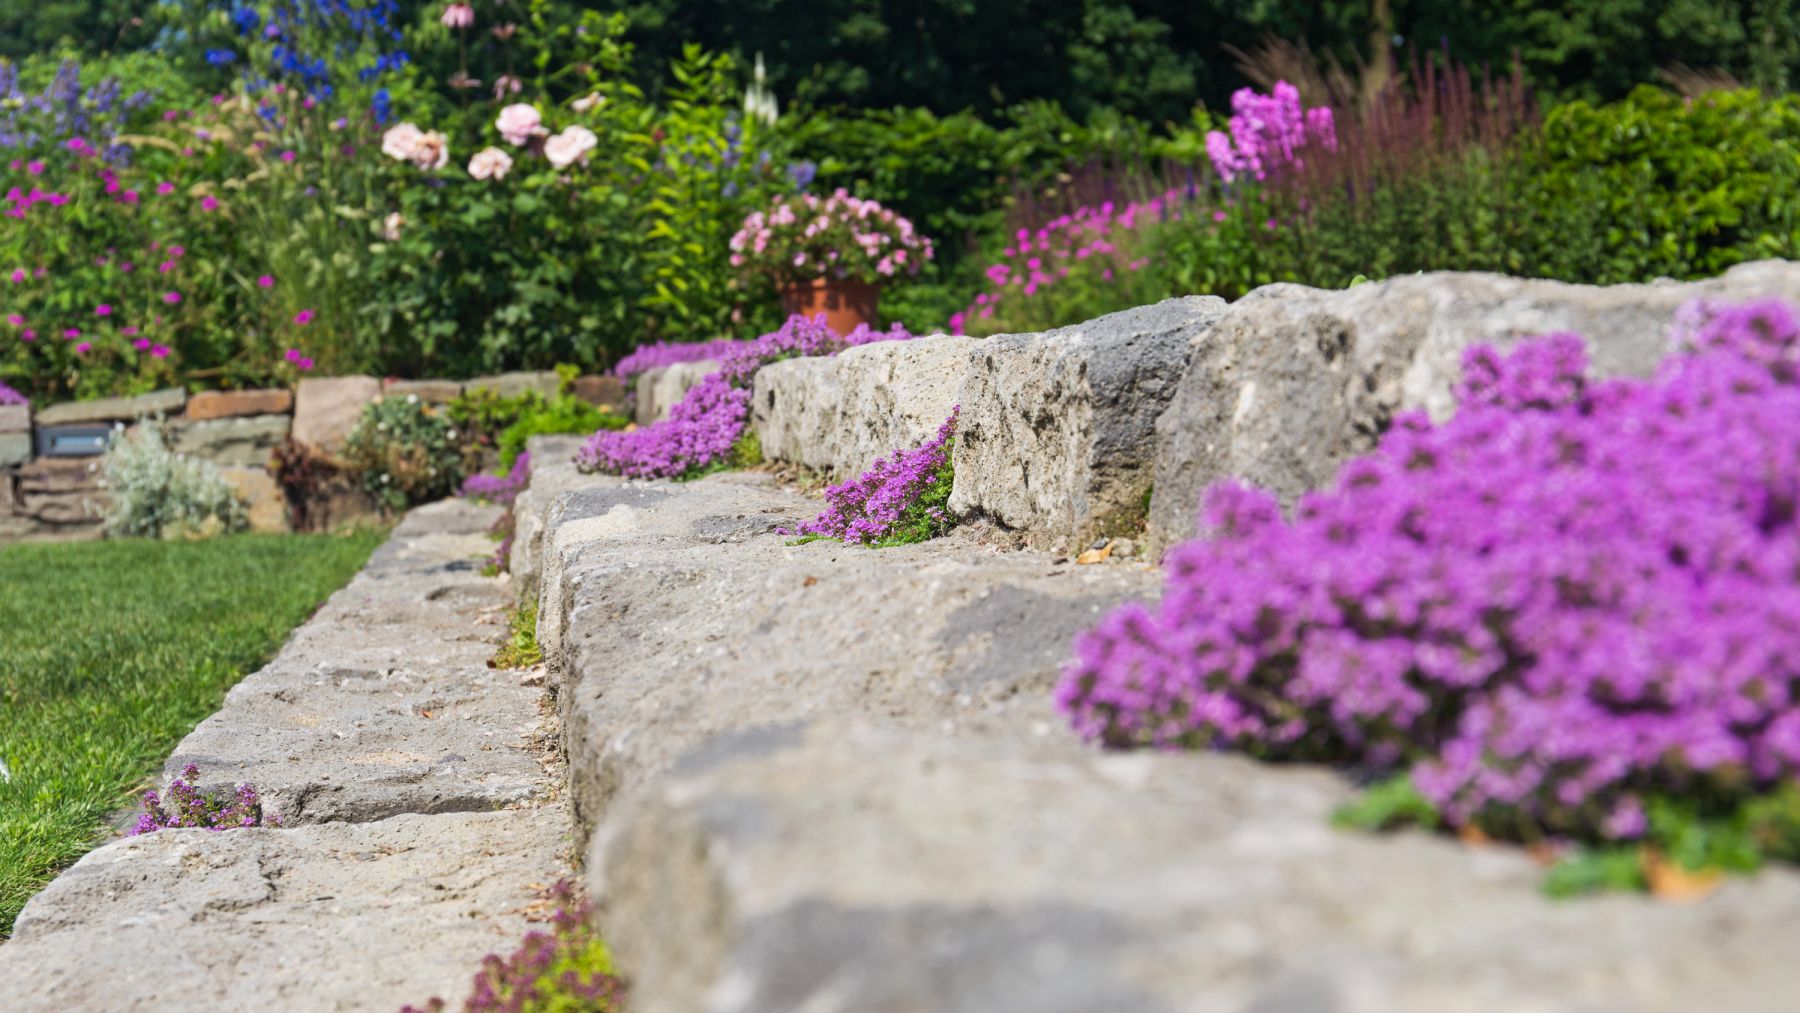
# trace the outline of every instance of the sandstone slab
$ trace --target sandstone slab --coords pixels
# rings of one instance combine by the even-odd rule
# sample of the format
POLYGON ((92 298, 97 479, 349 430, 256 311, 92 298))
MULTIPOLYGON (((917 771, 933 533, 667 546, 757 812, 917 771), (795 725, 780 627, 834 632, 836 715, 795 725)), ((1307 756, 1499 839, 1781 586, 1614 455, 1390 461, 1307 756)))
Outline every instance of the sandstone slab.
POLYGON ((1155 464, 1155 425, 1181 381, 1192 349, 1224 311, 1225 303, 1216 297, 1184 297, 1040 334, 1001 335, 983 340, 974 352, 968 379, 961 391, 962 416, 953 457, 955 480, 949 504, 952 513, 980 518, 1017 532, 1032 546, 1071 551, 1101 536, 1133 535, 1141 528, 1155 464))
POLYGON ((571 388, 572 395, 581 400, 600 407, 616 411, 621 409, 626 402, 626 390, 625 383, 621 378, 610 375, 585 374, 577 377, 571 388))
POLYGON ((21 433, 29 433, 31 426, 31 407, 25 404, 0 405, 0 434, 21 433))
POLYGON ((267 465, 272 451, 288 438, 292 425, 291 416, 279 414, 263 414, 234 417, 218 417, 197 421, 181 421, 167 426, 170 449, 226 467, 241 468, 261 468, 267 465))
POLYGON ((836 356, 792 359, 761 368, 755 376, 752 421, 766 459, 794 463, 844 479, 859 476, 873 461, 896 450, 915 447, 932 438, 956 405, 971 366, 971 353, 982 345, 979 339, 941 335, 900 342, 879 342, 848 349, 836 356))
POLYGON ((171 416, 181 412, 187 399, 186 391, 178 388, 170 388, 135 396, 66 402, 41 408, 37 411, 37 424, 42 425, 54 425, 95 422, 129 421, 148 416, 171 416))
POLYGON ((292 428, 292 438, 318 451, 334 453, 341 448, 367 405, 381 397, 381 381, 369 376, 344 376, 325 378, 306 378, 299 381, 295 397, 295 412, 292 428))
POLYGON ((510 398, 534 392, 547 400, 552 399, 558 394, 561 384, 559 376, 553 371, 522 371, 472 378, 463 385, 466 391, 488 390, 501 397, 510 398))
POLYGON ((635 420, 638 425, 648 425, 666 418, 671 408, 683 399, 688 391, 708 375, 719 370, 721 365, 717 360, 702 360, 697 362, 677 364, 646 370, 635 378, 635 420))
POLYGON ((416 396, 422 401, 433 403, 447 403, 454 400, 463 393, 464 385, 461 381, 430 379, 414 380, 387 378, 383 380, 383 393, 387 396, 416 396))
POLYGON ((261 390, 205 391, 192 395, 188 400, 185 411, 185 418, 195 421, 230 417, 272 414, 285 415, 292 413, 293 392, 285 389, 265 389, 261 390))
POLYGON ((95 460, 76 458, 40 458, 18 468, 15 511, 40 523, 50 525, 98 525, 107 500, 95 460))
POLYGON ((1800 303, 1800 263, 1772 261, 1737 266, 1715 280, 1595 287, 1485 274, 1435 273, 1402 277, 1336 292, 1279 284, 1257 290, 1231 306, 1198 344, 1179 391, 1157 426, 1157 460, 1149 540, 1157 552, 1192 536, 1201 492, 1216 480, 1232 476, 1271 490, 1290 502, 1301 493, 1329 484, 1343 460, 1371 449, 1395 413, 1420 408, 1441 419, 1450 413, 1464 349, 1481 342, 1508 347, 1532 336, 1571 331, 1586 337, 1597 375, 1649 375, 1669 351, 1669 324, 1679 308, 1698 297, 1728 303, 1776 296, 1800 303))
POLYGON ((459 998, 486 952, 509 953, 529 927, 523 916, 565 841, 566 816, 558 807, 440 816, 401 816, 371 824, 332 824, 289 829, 164 831, 114 842, 90 853, 25 906, 11 940, 0 947, 0 972, 9 982, 5 1004, 10 1013, 236 1008, 389 1011, 438 996, 459 998))
POLYGON ((222 467, 219 472, 245 506, 249 530, 261 533, 285 533, 291 530, 290 510, 285 494, 266 469, 252 467, 222 467))

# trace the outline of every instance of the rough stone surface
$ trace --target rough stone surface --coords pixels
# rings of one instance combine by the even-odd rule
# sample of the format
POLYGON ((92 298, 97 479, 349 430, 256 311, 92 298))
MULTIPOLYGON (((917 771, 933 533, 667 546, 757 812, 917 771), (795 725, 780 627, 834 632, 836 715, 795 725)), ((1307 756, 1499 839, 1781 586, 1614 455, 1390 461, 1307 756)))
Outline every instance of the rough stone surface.
POLYGON ((168 831, 117 841, 89 854, 25 907, 12 940, 0 947, 0 972, 8 982, 5 1008, 10 1012, 254 1009, 393 1011, 406 1003, 421 1005, 434 995, 460 999, 485 952, 510 952, 529 927, 520 911, 557 861, 567 816, 555 807, 444 816, 402 816, 372 824, 230 831, 168 831))
POLYGON ((614 410, 622 408, 626 401, 626 388, 623 380, 616 376, 588 374, 577 377, 570 391, 578 399, 597 406, 614 410))
POLYGON ((174 450, 224 466, 240 468, 259 468, 267 465, 272 451, 288 438, 292 424, 290 415, 268 414, 176 422, 168 426, 170 446, 174 450))
POLYGON ((1150 536, 1155 553, 1192 536, 1200 493, 1215 480, 1233 476, 1272 490, 1287 500, 1329 483, 1342 461, 1370 449, 1395 412, 1424 408, 1440 419, 1450 413, 1464 349, 1482 341, 1507 346, 1536 335, 1570 330, 1586 337, 1599 375, 1649 375, 1668 350, 1668 327, 1677 308, 1696 298, 1735 302, 1775 295, 1800 302, 1800 263, 1771 261, 1742 265, 1711 281, 1594 287, 1483 274, 1436 273, 1403 277, 1340 291, 1322 291, 1291 285, 1265 286, 1234 304, 1200 341, 1175 399, 1160 422, 1150 536))
POLYGON ((326 378, 304 378, 298 384, 292 430, 292 438, 317 450, 332 454, 340 449, 367 405, 381 397, 381 381, 369 376, 343 376, 326 378))
POLYGON ((843 479, 861 475, 873 461, 898 449, 916 447, 932 437, 956 404, 980 338, 936 336, 901 342, 880 342, 849 349, 836 356, 792 359, 761 368, 755 377, 752 419, 765 459, 796 463, 843 479))
POLYGON ((1133 534, 1140 528, 1154 468, 1156 420, 1176 392, 1193 346, 1226 308, 1217 297, 1183 297, 1039 334, 1001 335, 984 340, 974 351, 970 374, 960 394, 962 413, 953 459, 955 479, 949 505, 953 513, 981 518, 1018 533, 1031 545, 1070 552, 1101 536, 1133 534))
POLYGON ((104 490, 100 487, 97 460, 86 458, 41 458, 19 467, 15 511, 42 524, 84 526, 98 524, 106 502, 104 490))
POLYGON ((291 530, 289 505, 280 487, 266 469, 253 467, 225 467, 220 469, 222 476, 246 507, 249 529, 254 532, 267 533, 285 533, 291 530))
POLYGON ((510 372, 491 376, 477 377, 466 382, 464 388, 469 391, 490 390, 502 397, 516 397, 532 391, 547 399, 552 399, 559 393, 560 379, 554 371, 533 371, 529 372, 510 372))
POLYGON ((170 388, 136 396, 68 402, 38 408, 36 421, 40 425, 53 425, 96 422, 129 421, 140 417, 161 415, 170 416, 180 413, 187 398, 186 392, 178 388, 170 388))
POLYGON ((637 376, 635 382, 635 420, 638 425, 647 425, 666 418, 671 408, 683 398, 689 390, 706 376, 720 369, 721 365, 717 360, 703 360, 692 363, 682 363, 647 370, 637 376))
POLYGON ((528 438, 527 448, 532 460, 530 481, 526 489, 517 496, 513 505, 514 536, 509 558, 509 571, 521 596, 536 596, 542 563, 542 541, 549 514, 559 496, 568 490, 592 480, 575 469, 574 457, 586 437, 565 435, 545 435, 528 438))
POLYGON ((185 417, 190 420, 203 420, 229 417, 271 414, 284 415, 291 413, 293 404, 293 392, 285 389, 267 389, 263 390, 205 391, 192 395, 186 404, 185 417))
POLYGON ((28 432, 0 432, 0 467, 7 467, 24 463, 31 459, 33 447, 32 435, 28 432))
POLYGON ((29 433, 31 426, 31 410, 30 405, 0 405, 0 433, 29 433))
POLYGON ((402 396, 413 395, 428 403, 448 403, 462 394, 464 387, 461 381, 428 379, 422 380, 410 380, 387 378, 383 380, 383 393, 388 396, 402 396))

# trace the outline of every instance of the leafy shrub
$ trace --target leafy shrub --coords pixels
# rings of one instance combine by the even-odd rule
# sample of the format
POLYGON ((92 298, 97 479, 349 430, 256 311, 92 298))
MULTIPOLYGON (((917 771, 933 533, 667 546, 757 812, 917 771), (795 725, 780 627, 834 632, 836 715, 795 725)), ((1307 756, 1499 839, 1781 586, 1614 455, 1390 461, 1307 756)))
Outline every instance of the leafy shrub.
POLYGON ((143 810, 130 833, 134 836, 152 833, 162 829, 201 828, 215 831, 262 826, 264 818, 260 798, 254 786, 245 782, 229 793, 204 794, 198 787, 199 768, 191 763, 184 767, 181 776, 172 781, 165 796, 153 790, 144 792, 141 799, 143 810))
POLYGON ((1273 497, 1227 482, 1208 494, 1205 537, 1173 551, 1161 605, 1122 607, 1080 640, 1056 699, 1081 734, 1110 744, 1235 748, 1261 756, 1411 766, 1413 787, 1451 824, 1530 841, 1546 834, 1622 842, 1645 836, 1655 805, 1691 806, 1698 817, 1723 814, 1800 776, 1800 711, 1792 688, 1800 674, 1800 423, 1800 326, 1786 306, 1690 311, 1682 329, 1689 353, 1669 358, 1654 380, 1589 381, 1581 342, 1566 335, 1525 344, 1505 358, 1485 347, 1468 352, 1458 414, 1440 426, 1415 413, 1398 419, 1375 453, 1345 465, 1333 489, 1304 496, 1287 522, 1273 497))
POLYGON ((578 451, 577 464, 583 471, 600 471, 638 478, 680 478, 732 458, 748 422, 752 379, 759 367, 787 358, 833 354, 844 348, 884 340, 905 340, 912 336, 897 326, 884 333, 863 325, 842 338, 825 325, 822 313, 816 320, 793 315, 783 327, 751 341, 738 343, 725 354, 721 370, 706 377, 673 406, 667 418, 649 426, 622 432, 598 432, 578 451))
POLYGON ((597 407, 570 395, 564 395, 546 402, 534 393, 527 395, 526 405, 515 419, 499 432, 496 442, 502 468, 511 468, 519 457, 524 455, 527 442, 531 436, 543 435, 592 433, 596 431, 623 429, 629 422, 624 417, 602 411, 597 407))
POLYGON ((878 284, 899 274, 916 275, 933 256, 933 241, 915 232, 912 223, 876 201, 859 199, 840 189, 824 199, 805 193, 792 200, 778 196, 770 210, 753 212, 729 241, 732 266, 742 268, 748 276, 767 278, 777 289, 830 277, 878 284))
POLYGON ((341 456, 352 473, 359 475, 366 490, 387 509, 398 511, 419 503, 444 498, 457 490, 469 466, 465 445, 457 430, 441 411, 421 401, 416 395, 386 397, 367 406, 346 441, 341 456))
POLYGON ((244 508, 231 487, 212 463, 172 452, 167 445, 161 420, 147 420, 114 435, 100 463, 108 499, 103 526, 110 536, 181 538, 204 537, 243 529, 248 522, 244 508))
POLYGON ((960 409, 957 405, 932 439, 912 450, 897 450, 892 456, 876 461, 870 470, 855 480, 826 488, 827 509, 812 520, 800 524, 794 533, 878 547, 923 542, 943 533, 954 522, 946 508, 953 480, 951 461, 956 423, 960 409))
MULTIPOLYGON (((506 959, 489 953, 473 980, 472 989, 462 1008, 470 1013, 615 1013, 623 1007, 624 983, 615 975, 608 949, 590 924, 591 909, 587 903, 576 901, 573 887, 565 880, 552 888, 552 901, 558 905, 549 932, 534 931, 526 935, 519 949, 506 959)), ((440 998, 432 998, 424 1007, 404 1006, 401 1013, 441 1013, 450 1007, 440 998)))

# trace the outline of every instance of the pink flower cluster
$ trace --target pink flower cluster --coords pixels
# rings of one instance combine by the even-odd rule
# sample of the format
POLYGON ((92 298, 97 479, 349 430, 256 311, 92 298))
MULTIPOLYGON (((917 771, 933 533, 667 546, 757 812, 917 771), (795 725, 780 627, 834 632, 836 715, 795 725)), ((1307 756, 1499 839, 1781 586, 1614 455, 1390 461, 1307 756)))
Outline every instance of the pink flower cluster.
POLYGON ((659 342, 639 346, 616 363, 611 370, 612 374, 626 380, 651 369, 672 365, 720 358, 741 343, 731 339, 721 339, 711 342, 687 343, 659 342))
POLYGON ((1451 820, 1620 839, 1642 834, 1646 799, 1690 792, 1754 793, 1800 776, 1800 324, 1783 304, 1701 310, 1684 354, 1670 357, 1653 380, 1590 381, 1581 340, 1564 334, 1525 344, 1506 357, 1487 347, 1468 352, 1458 414, 1440 426, 1415 413, 1398 419, 1375 453, 1345 465, 1334 488, 1302 497, 1288 521, 1272 496, 1228 482, 1207 495, 1207 537, 1179 547, 1166 560, 1167 588, 1158 606, 1124 606, 1082 638, 1055 698, 1081 735, 1111 744, 1242 749, 1263 756, 1411 765, 1414 785, 1451 820))
POLYGON ((0 406, 25 405, 29 404, 29 399, 5 383, 0 381, 0 406))
POLYGON ((898 325, 883 333, 864 326, 841 338, 829 329, 822 313, 814 320, 795 314, 779 329, 751 341, 735 343, 723 356, 721 370, 708 375, 672 408, 667 419, 635 430, 595 432, 577 453, 576 462, 583 471, 600 471, 636 478, 677 478, 726 459, 745 428, 749 414, 752 377, 761 366, 787 358, 835 354, 844 348, 882 340, 905 340, 912 336, 898 325))
POLYGON ((1232 95, 1233 114, 1228 123, 1230 134, 1212 130, 1206 136, 1206 149, 1216 171, 1228 183, 1245 175, 1260 181, 1286 165, 1300 163, 1300 150, 1310 143, 1335 151, 1337 143, 1332 110, 1326 106, 1303 110, 1299 89, 1284 81, 1277 83, 1268 97, 1248 88, 1241 89, 1232 95))
POLYGON ((468 476, 464 481, 459 493, 462 497, 483 500, 499 505, 510 506, 529 483, 530 475, 530 452, 521 452, 515 459, 509 472, 503 476, 476 474, 468 476))
POLYGON ((934 255, 933 241, 917 233, 909 220, 871 200, 858 199, 841 188, 823 199, 811 194, 777 198, 769 212, 752 212, 729 242, 731 265, 782 279, 847 278, 877 283, 901 274, 916 275, 934 255))
POLYGON ((233 793, 208 795, 201 792, 197 784, 199 771, 196 765, 188 764, 170 786, 167 799, 152 790, 142 795, 143 810, 130 834, 135 836, 173 828, 203 828, 215 831, 262 826, 263 817, 259 795, 251 784, 239 785, 233 793))
POLYGON ((826 488, 827 509, 789 533, 830 537, 849 543, 872 545, 892 536, 899 528, 921 525, 934 533, 949 525, 950 518, 941 504, 949 495, 949 462, 960 407, 956 405, 933 439, 915 449, 896 451, 892 456, 876 461, 870 470, 855 480, 826 488))

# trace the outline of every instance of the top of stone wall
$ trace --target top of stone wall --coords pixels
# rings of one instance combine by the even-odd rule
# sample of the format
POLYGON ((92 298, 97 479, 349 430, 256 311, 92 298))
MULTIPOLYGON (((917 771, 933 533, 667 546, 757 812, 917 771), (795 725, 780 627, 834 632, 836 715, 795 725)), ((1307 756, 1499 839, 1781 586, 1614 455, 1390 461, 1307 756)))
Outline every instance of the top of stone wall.
POLYGON ((170 388, 135 396, 65 402, 41 408, 36 413, 36 423, 41 426, 81 423, 127 421, 146 416, 172 415, 182 411, 187 399, 185 391, 179 388, 170 388))

